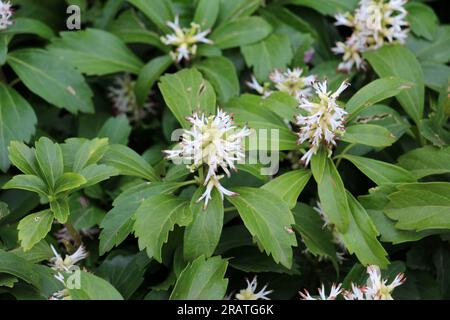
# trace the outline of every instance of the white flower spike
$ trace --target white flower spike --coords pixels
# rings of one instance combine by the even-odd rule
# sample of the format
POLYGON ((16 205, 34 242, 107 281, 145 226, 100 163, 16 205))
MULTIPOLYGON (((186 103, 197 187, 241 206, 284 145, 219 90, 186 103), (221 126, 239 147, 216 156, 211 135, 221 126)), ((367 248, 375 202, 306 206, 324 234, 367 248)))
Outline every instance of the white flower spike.
POLYGON ((305 111, 307 115, 297 115, 294 120, 300 128, 298 143, 301 144, 307 141, 310 143, 309 149, 300 160, 307 166, 310 161, 312 156, 317 153, 321 145, 327 148, 329 153, 331 153, 331 149, 336 143, 336 139, 345 132, 344 121, 344 116, 348 113, 337 104, 337 98, 350 84, 345 80, 336 91, 332 92, 327 90, 327 81, 320 83, 317 82, 312 85, 316 93, 310 99, 306 98, 301 98, 299 108, 305 111))
POLYGON ((319 296, 315 297, 311 296, 309 292, 305 289, 304 292, 299 292, 302 301, 303 300, 336 300, 336 299, 342 291, 341 284, 335 285, 337 284, 332 284, 331 290, 329 295, 326 294, 325 289, 323 283, 321 287, 322 288, 318 288, 319 296))
POLYGON ((88 256, 88 252, 86 250, 84 246, 80 246, 72 255, 66 255, 64 259, 62 257, 51 244, 51 248, 55 256, 50 260, 51 264, 50 265, 54 270, 64 272, 62 271, 68 272, 72 272, 79 268, 75 265, 79 262, 84 259, 88 256))
POLYGON ((113 107, 118 114, 124 114, 129 116, 130 120, 138 121, 144 118, 148 114, 153 112, 153 104, 147 98, 147 100, 142 107, 138 107, 136 95, 134 90, 136 83, 129 74, 123 74, 115 78, 113 85, 108 87, 108 96, 111 100, 113 104, 113 107))
POLYGON ((236 170, 235 163, 244 159, 244 139, 251 134, 251 130, 246 127, 239 129, 233 124, 232 116, 225 112, 219 109, 216 115, 207 116, 195 113, 186 119, 192 124, 190 130, 184 130, 181 141, 176 149, 164 151, 168 159, 181 159, 189 163, 187 167, 193 172, 197 169, 205 165, 207 166, 207 173, 203 183, 207 190, 204 193, 197 201, 205 200, 205 209, 210 199, 213 188, 217 189, 221 195, 223 200, 224 195, 233 196, 237 194, 224 188, 219 181, 224 175, 218 175, 219 169, 222 169, 229 178, 231 174, 230 170, 236 170))
POLYGON ((189 60, 196 54, 197 50, 197 43, 213 44, 213 42, 205 37, 212 31, 209 29, 202 31, 200 25, 192 22, 189 28, 182 28, 180 25, 179 16, 176 16, 174 22, 168 21, 167 24, 174 32, 173 34, 168 34, 165 36, 161 37, 161 40, 164 44, 174 46, 176 47, 175 51, 171 51, 172 58, 179 63, 184 59, 189 60))
POLYGON ((257 293, 257 276, 255 276, 251 282, 247 279, 246 280, 247 284, 247 288, 240 290, 240 292, 235 295, 236 300, 269 300, 271 299, 266 296, 273 292, 273 290, 266 290, 267 286, 267 284, 259 291, 257 293))
POLYGON ((302 76, 303 69, 299 68, 291 69, 287 69, 286 71, 282 72, 278 70, 273 71, 269 76, 270 79, 278 90, 287 93, 298 100, 305 98, 310 96, 312 92, 311 86, 316 79, 316 77, 311 75, 309 76, 302 76))
POLYGON ((12 20, 11 20, 13 13, 12 5, 11 5, 10 1, 4 1, 0 0, 0 31, 6 30, 9 26, 13 24, 12 20))
POLYGON ((353 15, 347 12, 346 14, 338 13, 335 17, 336 20, 335 25, 353 28, 353 34, 344 42, 338 42, 333 50, 334 54, 343 54, 343 61, 338 67, 339 70, 349 72, 354 66, 358 69, 364 69, 364 64, 361 54, 366 51, 376 49, 382 46, 386 43, 397 43, 404 44, 409 32, 408 25, 406 18, 407 12, 404 7, 408 0, 360 0, 358 8, 355 10, 353 15))

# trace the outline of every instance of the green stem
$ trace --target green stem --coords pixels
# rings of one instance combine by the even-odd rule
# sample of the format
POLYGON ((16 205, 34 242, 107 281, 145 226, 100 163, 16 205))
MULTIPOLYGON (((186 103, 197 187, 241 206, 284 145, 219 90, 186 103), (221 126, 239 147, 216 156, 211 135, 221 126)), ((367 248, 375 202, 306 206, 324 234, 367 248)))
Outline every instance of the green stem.
POLYGON ((226 207, 228 208, 224 208, 224 212, 232 212, 238 210, 234 207, 226 207))
POLYGON ((73 225, 70 222, 66 222, 65 225, 68 231, 73 238, 75 242, 76 247, 80 246, 82 244, 82 240, 80 235, 73 225))

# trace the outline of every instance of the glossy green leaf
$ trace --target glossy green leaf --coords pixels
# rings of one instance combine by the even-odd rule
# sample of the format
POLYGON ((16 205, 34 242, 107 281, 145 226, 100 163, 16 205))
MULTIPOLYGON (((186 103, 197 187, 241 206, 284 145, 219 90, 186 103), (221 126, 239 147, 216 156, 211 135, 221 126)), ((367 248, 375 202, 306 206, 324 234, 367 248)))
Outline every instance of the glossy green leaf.
POLYGON ((450 171, 450 147, 437 148, 432 146, 427 146, 409 151, 398 158, 398 165, 409 171, 418 179, 431 175, 449 173, 450 171))
POLYGON ((21 246, 25 252, 33 248, 33 246, 39 242, 46 237, 51 228, 53 221, 53 213, 49 210, 45 210, 27 216, 20 221, 18 225, 18 238, 21 244, 21 246))
POLYGON ((261 188, 266 190, 282 198, 288 205, 291 210, 297 203, 298 198, 300 194, 308 182, 311 176, 311 172, 307 170, 300 169, 300 170, 291 171, 275 178, 262 186, 261 188))
MULTIPOLYGON (((8 146, 13 140, 24 141, 28 141, 34 133, 37 119, 33 109, 28 102, 13 89, 1 83, 0 84, 0 168, 4 173, 8 170, 10 163, 8 157, 8 146), (20 127, 16 124, 20 123, 20 127)), ((20 156, 18 153, 16 156, 20 156)))
POLYGON ((166 24, 167 21, 173 21, 175 16, 171 1, 165 0, 154 0, 150 1, 144 0, 126 0, 135 6, 140 10, 161 30, 165 33, 170 33, 171 31, 166 24))
POLYGON ((192 222, 186 226, 184 234, 183 249, 184 257, 186 261, 192 261, 201 256, 209 257, 212 256, 219 241, 222 232, 224 215, 223 201, 219 192, 215 188, 211 194, 211 198, 206 209, 204 207, 204 201, 197 202, 197 200, 205 190, 205 188, 198 188, 192 197, 190 205, 190 209, 192 213, 192 222))
POLYGON ((219 256, 208 258, 200 257, 187 265, 178 278, 170 297, 171 300, 221 300, 225 296, 228 283, 228 279, 223 279, 228 265, 228 262, 219 256))
POLYGON ((396 141, 396 137, 387 129, 383 127, 378 125, 368 124, 356 124, 347 127, 345 132, 341 139, 341 140, 349 143, 360 144, 376 147, 385 147, 390 146, 396 141))
POLYGON ((416 181, 415 177, 408 171, 398 166, 388 163, 381 161, 363 157, 345 154, 346 155, 341 155, 341 157, 351 162, 363 173, 370 179, 378 185, 386 184, 391 183, 399 183, 412 182, 416 181))
POLYGON ((287 268, 291 268, 292 264, 292 247, 297 245, 297 241, 291 231, 291 227, 295 222, 286 202, 282 201, 279 197, 266 190, 262 189, 246 187, 241 187, 232 189, 240 195, 227 198, 237 209, 246 227, 268 255, 270 254, 276 263, 280 263, 287 268))
POLYGON ((14 52, 8 55, 7 62, 28 88, 31 91, 50 103, 60 108, 64 108, 75 114, 79 111, 84 112, 93 112, 93 104, 91 100, 93 94, 91 90, 80 73, 62 60, 52 51, 40 49, 22 49, 14 52))

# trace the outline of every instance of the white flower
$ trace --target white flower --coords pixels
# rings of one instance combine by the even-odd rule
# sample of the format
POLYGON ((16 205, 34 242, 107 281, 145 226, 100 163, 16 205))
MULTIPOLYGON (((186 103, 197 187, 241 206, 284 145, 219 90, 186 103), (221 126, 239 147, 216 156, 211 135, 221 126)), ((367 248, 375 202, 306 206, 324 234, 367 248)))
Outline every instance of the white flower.
POLYGON ((165 36, 161 37, 161 41, 165 44, 177 47, 174 52, 171 52, 173 59, 179 62, 183 59, 190 60, 190 57, 196 54, 197 50, 197 43, 201 43, 212 44, 213 42, 205 37, 212 31, 209 29, 201 31, 200 25, 192 22, 189 28, 182 28, 179 23, 179 16, 176 16, 174 22, 168 21, 166 24, 175 32, 172 34, 168 34, 165 36))
POLYGON ((303 300, 335 300, 342 291, 341 284, 335 285, 337 284, 333 284, 331 288, 330 293, 329 295, 326 295, 324 285, 322 284, 321 288, 318 289, 319 295, 320 296, 316 297, 311 296, 309 292, 305 289, 304 292, 299 292, 302 301, 303 300))
POLYGON ((305 98, 300 99, 300 103, 299 108, 305 111, 308 115, 297 115, 295 118, 296 123, 300 128, 298 143, 300 144, 306 141, 310 142, 310 148, 301 159, 307 166, 313 155, 317 153, 321 145, 326 146, 331 154, 331 149, 336 143, 336 138, 345 133, 344 122, 345 110, 338 106, 337 101, 338 96, 350 85, 345 80, 338 89, 333 93, 327 90, 327 81, 320 83, 314 83, 313 86, 315 91, 315 95, 311 99, 305 98))
POLYGON ((393 300, 391 294, 395 288, 403 284, 406 279, 403 273, 398 274, 392 282, 388 285, 386 279, 382 279, 380 269, 377 265, 369 265, 367 268, 367 272, 369 276, 366 287, 366 295, 373 297, 376 300, 393 300))
POLYGON ((71 300, 71 298, 68 290, 66 287, 66 281, 64 276, 62 273, 58 272, 54 277, 55 278, 60 282, 63 284, 64 288, 65 289, 63 289, 52 294, 52 296, 48 299, 51 300, 71 300))
POLYGON ((367 268, 367 272, 369 275, 366 285, 361 287, 354 284, 352 284, 352 291, 345 291, 343 295, 346 300, 393 300, 392 295, 391 295, 394 289, 404 283, 406 279, 403 273, 399 273, 391 283, 387 285, 387 280, 382 278, 381 275, 380 268, 375 265, 369 265, 367 268))
POLYGON ((120 114, 126 114, 131 116, 131 120, 137 121, 145 117, 148 113, 152 113, 153 103, 147 100, 142 107, 138 107, 137 100, 134 89, 136 84, 136 81, 132 79, 129 74, 123 74, 115 78, 113 85, 108 87, 108 97, 112 100, 114 109, 120 114))
POLYGON ((0 0, 0 31, 5 30, 11 25, 14 23, 10 20, 13 14, 13 10, 10 1, 6 2, 0 0))
POLYGON ((310 96, 312 92, 312 88, 311 87, 316 78, 312 75, 308 76, 302 76, 303 69, 299 68, 291 69, 287 69, 286 71, 282 72, 278 70, 274 70, 269 76, 270 79, 274 84, 277 90, 287 93, 298 100, 310 96))
POLYGON ((353 28, 353 34, 344 42, 338 42, 332 52, 338 54, 343 54, 343 61, 337 69, 348 72, 354 65, 358 69, 364 69, 364 64, 360 54, 365 51, 376 49, 382 46, 386 43, 396 43, 404 44, 409 31, 406 18, 407 12, 404 7, 408 0, 361 0, 353 15, 349 13, 339 13, 335 16, 336 20, 335 25, 341 26, 345 26, 353 28))
POLYGON ((80 246, 72 255, 66 255, 64 259, 62 257, 51 244, 51 248, 55 256, 50 260, 52 269, 59 271, 71 272, 77 269, 76 263, 86 258, 88 254, 84 246, 80 246))
POLYGON ((266 98, 272 94, 272 91, 268 88, 268 84, 261 85, 253 75, 252 74, 251 81, 247 81, 246 84, 247 86, 257 92, 257 93, 265 98, 266 98))
POLYGON ((233 196, 237 194, 224 188, 219 182, 223 175, 218 175, 218 170, 222 169, 229 178, 231 170, 236 170, 235 163, 244 159, 244 139, 252 133, 247 127, 240 129, 233 125, 233 120, 231 116, 219 109, 216 115, 207 116, 195 113, 186 119, 192 124, 190 130, 184 130, 181 141, 178 148, 164 151, 169 159, 182 159, 189 162, 188 168, 193 172, 200 167, 207 165, 207 173, 203 183, 207 190, 204 193, 197 201, 205 200, 205 208, 211 197, 211 192, 214 187, 218 190, 223 200, 224 195, 233 196))
POLYGON ((251 282, 247 279, 246 280, 247 284, 247 288, 240 290, 241 291, 234 296, 238 300, 258 300, 260 299, 265 300, 269 300, 271 299, 266 296, 273 292, 273 290, 266 290, 267 286, 267 284, 258 292, 256 292, 257 288, 257 276, 255 276, 251 282))

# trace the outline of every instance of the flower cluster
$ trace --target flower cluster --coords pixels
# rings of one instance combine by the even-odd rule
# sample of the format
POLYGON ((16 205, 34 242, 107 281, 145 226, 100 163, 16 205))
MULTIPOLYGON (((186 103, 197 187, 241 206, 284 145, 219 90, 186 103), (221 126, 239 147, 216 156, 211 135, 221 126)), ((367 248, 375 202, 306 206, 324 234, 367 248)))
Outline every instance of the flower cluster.
POLYGON ((343 62, 338 66, 339 70, 349 72, 354 65, 358 69, 364 68, 364 61, 361 54, 366 51, 376 49, 382 46, 386 43, 391 43, 395 42, 403 44, 407 37, 408 33, 406 17, 407 13, 404 6, 408 0, 361 0, 353 15, 348 12, 344 14, 340 13, 335 16, 336 20, 335 25, 349 27, 353 29, 351 36, 347 38, 345 42, 337 42, 336 47, 332 49, 334 53, 343 55, 343 62))
POLYGON ((259 84, 255 77, 253 75, 250 82, 246 82, 248 86, 264 97, 268 97, 274 91, 270 89, 271 85, 277 90, 287 93, 299 101, 302 98, 309 97, 313 91, 311 87, 316 78, 314 75, 307 76, 303 76, 303 69, 299 68, 292 69, 288 69, 284 71, 275 70, 268 76, 272 83, 259 84))
POLYGON ((78 272, 79 274, 79 268, 76 264, 87 257, 88 254, 84 246, 80 246, 72 255, 66 255, 64 259, 62 257, 56 250, 52 244, 51 248, 55 256, 50 260, 50 266, 53 270, 57 272, 54 277, 64 285, 64 289, 56 292, 49 298, 52 300, 66 300, 71 298, 67 289, 67 282, 70 278, 70 277, 78 272))
POLYGON ((108 96, 112 101, 114 110, 119 114, 123 114, 128 115, 131 121, 138 121, 146 117, 148 113, 154 112, 152 108, 153 108, 153 104, 148 100, 144 103, 142 107, 138 107, 136 95, 134 89, 135 89, 136 81, 132 79, 129 74, 124 74, 116 77, 112 86, 108 87, 108 96))
POLYGON ((0 0, 0 31, 5 30, 12 24, 11 18, 13 14, 12 6, 10 2, 4 2, 0 0))
POLYGON ((299 292, 301 299, 308 300, 335 300, 341 293, 344 300, 393 300, 392 293, 395 288, 403 284, 406 279, 403 273, 399 273, 391 283, 387 284, 387 280, 382 278, 380 268, 375 265, 369 265, 367 268, 367 272, 369 276, 365 285, 359 286, 353 283, 351 285, 351 290, 342 290, 341 284, 337 285, 333 284, 332 286, 330 295, 326 296, 324 286, 319 290, 319 297, 317 298, 311 296, 307 290, 303 292, 299 292))
POLYGON ((336 285, 334 284, 332 285, 329 296, 326 294, 325 289, 323 284, 322 283, 322 287, 318 289, 319 295, 320 296, 316 297, 311 296, 309 292, 305 289, 304 288, 304 292, 299 292, 300 296, 302 300, 335 300, 342 291, 341 284, 336 285))
POLYGON ((88 254, 84 246, 80 246, 72 255, 66 255, 64 259, 62 257, 56 250, 52 245, 51 247, 53 252, 55 256, 50 260, 52 269, 59 272, 71 272, 77 269, 79 267, 75 265, 80 261, 86 258, 88 254))
POLYGON ((219 181, 224 175, 217 175, 220 168, 225 172, 227 176, 230 176, 230 170, 236 170, 235 163, 244 159, 244 139, 251 134, 251 130, 245 127, 239 130, 234 126, 232 116, 219 109, 216 115, 207 116, 195 113, 186 119, 193 125, 189 130, 185 130, 178 148, 165 151, 168 159, 182 159, 188 162, 188 168, 193 172, 204 165, 207 165, 207 173, 204 182, 206 190, 198 200, 198 202, 205 199, 205 208, 211 198, 211 193, 214 187, 219 191, 223 199, 224 195, 233 196, 237 194, 224 188, 219 181))
POLYGON ((197 43, 201 43, 212 44, 213 42, 205 37, 212 31, 209 29, 202 31, 200 25, 192 22, 189 28, 182 28, 180 25, 178 16, 176 16, 174 22, 168 21, 167 24, 174 32, 173 34, 168 34, 161 37, 161 40, 164 44, 174 46, 177 48, 173 51, 171 53, 172 58, 179 63, 182 59, 190 60, 191 56, 195 55, 197 51, 197 43))
POLYGON ((298 143, 301 144, 306 141, 310 142, 310 147, 300 160, 307 165, 313 155, 317 153, 321 145, 324 145, 330 154, 332 146, 336 145, 336 138, 345 133, 344 122, 344 118, 346 111, 337 105, 337 99, 342 92, 350 85, 345 80, 335 92, 328 91, 326 81, 321 83, 316 82, 312 85, 316 93, 310 98, 301 98, 299 108, 305 112, 305 115, 300 114, 295 116, 295 123, 300 127, 298 143))
POLYGON ((247 278, 246 280, 247 284, 247 288, 240 290, 235 296, 236 300, 269 300, 271 299, 266 296, 273 292, 273 290, 266 290, 267 286, 267 284, 259 291, 257 293, 257 276, 256 276, 252 279, 251 283, 247 278))

